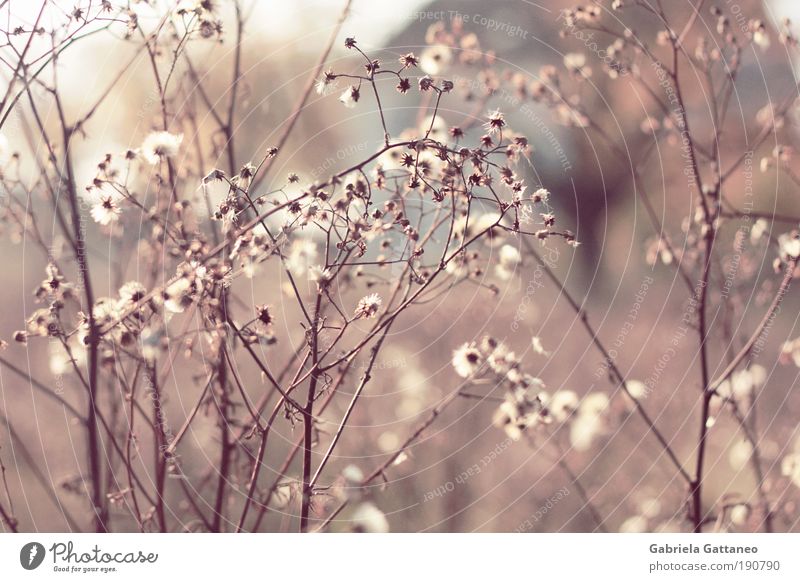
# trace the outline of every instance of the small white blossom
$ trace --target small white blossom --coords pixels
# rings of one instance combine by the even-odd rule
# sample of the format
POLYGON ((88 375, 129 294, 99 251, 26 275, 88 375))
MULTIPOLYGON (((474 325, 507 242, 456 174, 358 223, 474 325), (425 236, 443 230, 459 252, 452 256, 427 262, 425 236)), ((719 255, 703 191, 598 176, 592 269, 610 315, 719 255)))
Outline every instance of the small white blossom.
POLYGON ((287 259, 287 265, 291 273, 296 276, 305 275, 308 270, 315 264, 318 254, 317 244, 307 238, 296 238, 292 243, 287 259))
POLYGON ((452 52, 449 47, 442 45, 435 45, 427 48, 420 54, 419 67, 428 75, 436 76, 441 74, 452 59, 452 52))
POLYGON ((576 393, 571 390, 561 390, 554 393, 547 404, 548 409, 555 420, 561 422, 566 420, 579 408, 579 399, 576 393))
POLYGON ((755 221, 750 231, 750 240, 751 244, 755 244, 768 232, 769 228, 769 224, 767 220, 762 218, 755 221))
POLYGON ((107 226, 118 221, 121 213, 121 209, 116 202, 111 196, 104 195, 91 209, 91 215, 94 221, 103 226, 107 226))
POLYGON ((729 449, 728 456, 729 463, 732 469, 739 471, 745 467, 750 459, 753 452, 753 448, 750 442, 745 439, 740 439, 729 449))
POLYGON ((166 288, 163 294, 164 304, 165 309, 172 313, 182 313, 191 301, 189 294, 190 294, 191 283, 187 277, 183 276, 175 281, 166 288))
POLYGON ((547 351, 544 348, 540 338, 535 336, 536 337, 532 337, 532 346, 534 353, 547 357, 551 354, 547 351))
POLYGON ((345 107, 350 108, 354 108, 360 97, 359 91, 355 86, 350 86, 340 95, 339 100, 345 107))
POLYGON ((356 307, 354 314, 356 318, 372 318, 376 316, 382 304, 382 298, 377 294, 371 294, 360 299, 356 307))
POLYGON ((359 504, 352 516, 353 529, 358 532, 369 533, 388 533, 390 528, 387 520, 385 514, 381 511, 371 502, 364 502, 359 504))
POLYGON ((458 375, 464 378, 469 377, 477 371, 481 362, 481 355, 479 350, 472 344, 466 343, 453 352, 452 361, 452 365, 458 375))
POLYGON ((795 366, 800 367, 800 338, 785 342, 782 346, 780 358, 782 363, 788 363, 790 360, 795 366))
POLYGON ((800 453, 791 453, 783 458, 781 465, 781 474, 789 478, 795 486, 800 487, 800 453))
POLYGON ((745 524, 749 518, 750 510, 748 506, 744 504, 738 504, 730 508, 729 514, 729 518, 732 524, 739 526, 741 526, 745 524))
POLYGON ((314 265, 309 268, 308 271, 309 280, 317 283, 320 287, 324 287, 328 285, 334 276, 329 268, 324 268, 320 265, 314 265))
POLYGON ((183 138, 182 134, 175 135, 165 131, 160 131, 149 134, 145 139, 141 147, 141 152, 146 161, 153 165, 157 164, 163 159, 174 158, 177 154, 183 138))
POLYGON ((534 203, 542 202, 547 203, 550 197, 550 193, 547 189, 543 188, 538 188, 531 196, 531 198, 534 203))
POLYGON ((759 20, 755 20, 750 24, 753 30, 753 42, 763 50, 769 48, 770 44, 770 38, 765 26, 764 23, 759 20))
POLYGON ((796 233, 783 233, 778 238, 778 242, 780 255, 783 260, 788 260, 796 258, 800 255, 800 239, 796 233))
POLYGON ((647 518, 637 515, 629 518, 622 523, 619 530, 620 533, 643 533, 647 531, 647 518))

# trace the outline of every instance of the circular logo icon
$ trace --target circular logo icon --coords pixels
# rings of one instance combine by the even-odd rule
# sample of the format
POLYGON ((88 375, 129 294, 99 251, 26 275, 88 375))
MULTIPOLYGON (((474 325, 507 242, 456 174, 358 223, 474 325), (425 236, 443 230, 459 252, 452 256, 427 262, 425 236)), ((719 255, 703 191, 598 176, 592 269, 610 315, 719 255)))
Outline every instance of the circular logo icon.
POLYGON ((23 546, 20 552, 20 562, 23 568, 27 570, 33 570, 41 565, 45 557, 46 552, 44 546, 37 542, 30 542, 23 546))

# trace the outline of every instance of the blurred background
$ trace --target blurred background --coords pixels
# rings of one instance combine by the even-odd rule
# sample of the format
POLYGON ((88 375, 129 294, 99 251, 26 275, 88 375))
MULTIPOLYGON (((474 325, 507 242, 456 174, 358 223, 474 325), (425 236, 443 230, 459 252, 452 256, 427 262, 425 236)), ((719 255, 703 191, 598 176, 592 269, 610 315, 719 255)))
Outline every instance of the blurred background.
MULTIPOLYGON (((540 443, 512 442, 491 421, 497 403, 466 399, 451 406, 369 492, 395 531, 591 531, 597 527, 573 481, 577 478, 608 529, 684 530, 686 491, 655 440, 608 379, 602 359, 572 309, 532 259, 494 295, 481 286, 461 286, 430 305, 407 313, 397 324, 330 469, 333 475, 354 464, 366 474, 388 457, 459 382, 450 364, 453 349, 488 333, 508 343, 551 391, 606 392, 612 401, 604 431, 587 451, 573 450, 567 434, 540 443), (539 336, 548 355, 533 352, 530 338, 539 336)), ((680 327, 688 299, 674 268, 652 259, 655 234, 637 197, 643 187, 674 242, 681 247, 681 220, 691 212, 679 145, 649 127, 664 116, 629 79, 610 79, 580 39, 567 33, 559 14, 572 4, 553 0, 355 2, 327 65, 335 71, 355 71, 361 64, 341 46, 345 36, 355 37, 366 54, 390 62, 408 52, 423 53, 431 25, 450 25, 457 12, 484 51, 493 51, 502 83, 519 74, 537 80, 544 65, 563 66, 565 54, 583 53, 594 73, 575 96, 629 158, 624 158, 588 127, 565 127, 547 107, 528 100, 525 108, 496 94, 480 111, 463 91, 444 104, 440 115, 449 126, 499 107, 514 130, 527 136, 534 150, 524 176, 530 185, 548 188, 561 226, 577 233, 579 248, 550 243, 542 251, 569 291, 583 305, 600 339, 617 349, 616 363, 627 377, 655 384, 643 403, 687 467, 694 465, 700 385, 696 335, 688 334, 664 367, 660 365, 680 327), (651 146, 658 150, 641 169, 642 181, 634 186, 630 166, 651 146)), ((16 432, 0 426, 0 457, 23 529, 61 531, 70 527, 42 483, 51 485, 62 505, 81 515, 84 499, 71 492, 84 457, 83 433, 23 377, 28 374, 82 407, 83 397, 67 376, 56 386, 64 364, 51 357, 47 342, 15 344, 11 338, 32 310, 32 292, 42 279, 47 258, 10 227, 0 240, 3 269, 0 275, 0 337, 10 344, 0 355, 18 369, 0 366, 0 408, 16 432), (30 458, 14 447, 15 440, 25 444, 30 458)), ((266 2, 247 2, 242 82, 235 129, 238 163, 257 162, 278 138, 341 11, 341 1, 266 2)), ((59 59, 60 82, 70 113, 77 114, 107 89, 121 65, 125 70, 75 146, 78 184, 89 185, 103 156, 136 148, 159 121, 149 62, 117 34, 103 33, 77 43, 59 59)), ((756 402, 767 491, 780 516, 775 529, 798 530, 798 488, 781 463, 794 450, 800 403, 796 389, 798 368, 778 362, 782 344, 797 336, 798 291, 791 290, 755 361, 768 372, 756 402)), ((293 171, 306 184, 354 164, 381 146, 376 107, 366 94, 355 109, 344 109, 334 95, 314 95, 261 190, 280 188, 293 171)), ((715 2, 720 10, 765 21, 773 42, 768 48, 747 51, 737 80, 730 125, 720 146, 722 159, 733 162, 759 130, 758 111, 796 91, 793 57, 776 39, 781 19, 800 15, 800 5, 789 0, 764 1, 715 2)), ((743 338, 760 320, 779 280, 772 268, 775 250, 763 244, 749 248, 738 269, 729 299, 713 290, 711 306, 732 305, 717 325, 731 325, 743 338)), ((721 411, 710 435, 706 502, 755 499, 755 480, 750 466, 741 460, 741 432, 731 416, 721 411)), ((93 272, 98 295, 113 294, 122 282, 139 278, 148 260, 137 253, 137 232, 118 233, 128 252, 118 254, 106 235, 90 227, 89 241, 94 262, 107 267, 93 272)), ((796 186, 774 171, 759 172, 759 161, 781 143, 791 146, 797 137, 794 119, 755 153, 752 183, 757 212, 800 215, 796 186)), ((282 306, 270 359, 278 362, 303 340, 296 330, 297 313, 281 295, 280 272, 265 272, 236 285, 245 299, 282 306)), ((189 52, 212 102, 225 101, 233 55, 229 36, 192 44, 189 52)), ((22 151, 21 170, 33 173, 42 146, 30 130, 30 112, 23 102, 2 131, 2 156, 22 151)), ((212 471, 216 460, 203 452, 217 438, 212 417, 195 425, 181 452, 183 469, 198 479, 212 471)), ((184 143, 205 143, 208 170, 225 165, 211 119, 190 92, 173 102, 174 109, 198 107, 198 127, 184 129, 184 143)), ((176 431, 200 392, 197 382, 178 364, 165 391, 167 419, 176 431)), ((425 116, 417 95, 401 96, 387 81, 383 104, 391 134, 419 126, 425 116)), ((711 129, 703 78, 689 72, 686 84, 688 115, 695 128, 711 129)), ((634 9, 619 18, 653 44, 659 27, 652 17, 634 9)), ((58 247, 58 228, 44 200, 30 200, 40 211, 39 229, 58 247)), ((481 84, 474 71, 457 62, 444 66, 440 77, 481 84)), ((267 465, 272 478, 294 435, 287 424, 267 465)), ((732 225, 720 245, 720 284, 735 255, 732 225)), ((716 20, 707 3, 691 35, 712 40, 716 20)), ((743 203, 747 177, 743 171, 731 177, 728 199, 743 203)), ((688 0, 665 3, 678 24, 686 21, 691 9, 688 0)), ((39 4, 31 1, 12 8, 21 22, 32 22, 39 4)), ((268 518, 268 529, 278 531, 289 526, 281 508, 268 518)), ((333 428, 347 405, 344 397, 325 412, 333 428)), ((158 9, 139 2, 132 7, 143 20, 157 18, 158 9)), ((216 9, 226 31, 232 22, 231 7, 221 1, 216 9)), ((242 361, 241 377, 258 378, 258 370, 242 361)), ((727 345, 711 345, 715 360, 724 361, 727 345)), ((737 525, 739 529, 759 528, 756 518, 737 525)), ((780 223, 773 237, 799 225, 780 223)), ((55 124, 55 111, 46 109, 45 124, 55 124)))

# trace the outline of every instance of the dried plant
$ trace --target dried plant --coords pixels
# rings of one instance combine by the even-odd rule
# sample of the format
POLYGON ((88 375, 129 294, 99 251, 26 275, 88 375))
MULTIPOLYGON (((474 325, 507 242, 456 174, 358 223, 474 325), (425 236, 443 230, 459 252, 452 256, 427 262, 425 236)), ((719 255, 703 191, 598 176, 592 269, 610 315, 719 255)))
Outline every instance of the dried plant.
MULTIPOLYGON (((389 530, 378 487, 395 467, 415 462, 410 452, 447 409, 478 400, 488 422, 555 468, 577 494, 594 530, 610 528, 604 511, 617 491, 590 491, 568 454, 591 452, 606 435, 625 428, 629 416, 640 418, 671 479, 673 525, 698 532, 744 526, 770 531, 794 527, 782 508, 773 472, 800 486, 800 456, 784 453, 781 466, 767 465, 754 410, 769 373, 756 360, 798 270, 798 218, 757 211, 747 196, 731 196, 729 183, 752 168, 754 158, 775 141, 760 167, 797 181, 788 144, 797 90, 761 110, 758 135, 742 138, 730 116, 742 63, 774 36, 759 19, 733 25, 720 9, 700 0, 689 14, 670 14, 660 1, 599 3, 563 11, 556 22, 566 40, 597 52, 599 38, 607 45, 596 65, 584 53, 568 53, 561 68, 549 65, 531 76, 501 62, 459 18, 429 26, 425 48, 399 55, 365 48, 354 38, 341 39, 351 6, 348 1, 292 110, 259 150, 249 154, 238 133, 248 118, 243 95, 252 92, 243 60, 249 10, 238 0, 137 8, 90 1, 56 15, 45 1, 34 23, 3 31, 3 71, 8 81, 0 108, 2 127, 16 139, 2 167, 3 221, 8 238, 47 260, 36 302, 0 360, 4 369, 58 405, 86 443, 78 474, 54 491, 16 433, 26 420, 3 416, 15 457, 32 464, 23 480, 39 480, 72 529, 162 531, 389 530), (649 286, 662 284, 683 307, 682 320, 661 325, 675 346, 695 341, 697 378, 675 384, 697 404, 693 450, 680 449, 647 402, 656 382, 636 380, 619 361, 620 343, 606 343, 583 296, 570 290, 548 253, 591 253, 563 223, 556 186, 536 181, 532 143, 512 128, 504 109, 529 111, 550 109, 556 123, 591 136, 621 161, 649 223, 649 242, 636 258, 649 286), (436 305, 469 286, 498 304, 532 271, 537 285, 553 288, 601 357, 600 383, 580 392, 548 382, 546 365, 572 366, 558 348, 560 329, 548 325, 527 341, 529 352, 518 355, 492 321, 474 320, 468 338, 445 335, 449 321, 437 320, 450 361, 429 361, 433 368, 452 363, 447 393, 367 470, 348 462, 353 420, 371 387, 390 378, 380 362, 398 322, 435 316, 436 305), (140 146, 102 155, 91 183, 79 183, 75 151, 95 139, 89 127, 127 71, 124 65, 78 109, 64 100, 62 55, 85 36, 114 35, 149 65, 153 109, 142 112, 140 146), (355 150, 343 169, 301 179, 303 167, 279 179, 279 163, 311 100, 338 100, 338 112, 364 109, 377 149, 355 150), (720 417, 733 418, 741 436, 740 452, 755 478, 757 495, 711 497, 704 489, 710 470, 708 446, 720 417), (652 139, 635 153, 615 136, 615 120, 589 94, 598 76, 636 88, 652 112, 641 127, 652 139), (678 154, 667 196, 681 201, 680 217, 655 206, 648 167, 661 148, 678 154), (230 48, 233 62, 222 97, 192 50, 230 48), (14 361, 22 349, 46 349, 57 384, 14 361), (654 35, 637 34, 625 22, 630 13, 658 28, 654 35), (394 129, 407 121, 403 108, 418 112, 417 125, 398 133, 394 129), (759 273, 766 254, 775 254, 771 274, 759 273), (704 94, 709 106, 699 114, 690 100, 704 94), (186 418, 175 418, 167 403, 180 401, 186 418), (693 30, 710 21, 717 27, 713 37, 693 30), (348 57, 330 64, 333 49, 343 45, 348 57), (192 461, 199 452, 211 468, 200 472, 192 461), (751 306, 754 285, 761 285, 759 307, 751 306)), ((0 517, 11 530, 30 528, 6 483, 0 517)), ((788 341, 780 357, 800 365, 800 342, 788 341)), ((635 510, 623 530, 650 529, 646 516, 635 510)), ((788 24, 779 41, 793 52, 797 46, 788 24)), ((12 3, 1 3, 12 22, 12 3)))

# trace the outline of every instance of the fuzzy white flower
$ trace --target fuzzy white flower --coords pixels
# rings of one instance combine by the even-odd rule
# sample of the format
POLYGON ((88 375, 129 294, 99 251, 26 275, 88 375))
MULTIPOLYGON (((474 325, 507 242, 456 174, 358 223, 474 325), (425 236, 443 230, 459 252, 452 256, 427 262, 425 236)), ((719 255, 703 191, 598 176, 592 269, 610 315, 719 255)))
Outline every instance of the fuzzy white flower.
POLYGON ((7 138, 2 134, 0 134, 0 163, 7 161, 9 152, 9 143, 7 138))
POLYGON ((732 374, 730 378, 721 383, 717 388, 716 393, 722 398, 732 399, 738 402, 745 402, 755 390, 765 382, 767 375, 766 369, 760 365, 756 364, 747 369, 740 370, 732 374))
POLYGON ((117 308, 121 311, 140 301, 146 295, 147 291, 143 284, 137 281, 129 281, 122 286, 119 290, 120 298, 116 304, 117 308))
MULTIPOLYGON (((476 219, 474 229, 475 234, 482 234, 481 239, 485 244, 492 247, 497 246, 503 242, 505 238, 505 231, 498 225, 501 218, 500 214, 496 213, 486 213, 476 219)), ((470 229, 473 227, 470 224, 470 229)))
POLYGON ((637 400, 647 395, 647 389, 646 385, 642 382, 638 380, 628 380, 625 384, 631 397, 637 400))
POLYGON ((648 522, 646 518, 640 515, 636 515, 629 518, 622 523, 619 530, 620 533, 643 533, 647 531, 648 522))
POLYGON ((800 367, 800 338, 796 338, 786 342, 782 345, 780 359, 782 363, 786 364, 790 360, 795 366, 800 367))
POLYGON ((589 449, 597 435, 601 432, 603 427, 601 416, 579 414, 573 421, 570 427, 570 441, 571 445, 576 451, 583 452, 589 449))
POLYGON ((579 407, 579 399, 576 393, 571 390, 561 390, 554 393, 547 404, 548 409, 553 418, 558 422, 562 422, 568 419, 579 407))
POLYGON ((734 525, 741 526, 745 524, 749 518, 750 510, 748 506, 744 504, 738 504, 730 508, 729 515, 730 520, 734 525))
POLYGON ((94 221, 103 226, 107 226, 118 221, 121 213, 121 209, 111 195, 103 195, 97 203, 93 205, 90 212, 94 221))
POLYGON ((174 158, 177 154, 183 138, 182 134, 174 134, 164 131, 158 131, 150 134, 146 137, 141 147, 141 153, 147 162, 154 165, 157 164, 163 159, 174 158))
POLYGON ((563 59, 564 65, 570 73, 586 77, 590 77, 592 74, 591 68, 586 66, 586 58, 585 54, 579 53, 567 53, 563 59))
POLYGON ((783 233, 778 238, 778 244, 781 258, 785 260, 796 258, 800 255, 800 239, 795 233, 783 233))
POLYGON ((362 470, 358 467, 354 465, 349 465, 344 468, 342 472, 342 476, 347 484, 351 487, 359 486, 363 483, 364 479, 364 475, 362 470))
POLYGON ((511 402, 507 401, 501 404, 495 412, 493 419, 493 425, 499 428, 503 428, 507 436, 511 439, 515 441, 519 440, 523 434, 523 430, 527 428, 529 419, 525 416, 521 416, 518 407, 511 402))
POLYGON ((662 506, 660 501, 656 498, 648 497, 638 503, 638 508, 641 515, 648 519, 655 519, 660 514, 662 506))
POLYGON ((167 287, 163 294, 164 306, 167 311, 173 313, 182 313, 187 305, 191 300, 189 295, 190 293, 191 283, 187 277, 184 276, 179 278, 167 287))
POLYGON ((60 376, 72 372, 74 369, 73 365, 80 367, 86 364, 87 356, 87 351, 84 344, 77 335, 70 337, 67 341, 70 348, 70 353, 65 349, 60 342, 48 342, 49 354, 49 366, 51 373, 55 376, 60 376))
POLYGON ((532 346, 534 353, 547 357, 550 356, 550 352, 546 351, 542 343, 541 338, 534 336, 536 337, 532 337, 532 346))
POLYGON ((473 345, 469 343, 465 343, 453 352, 452 361, 452 365, 458 375, 464 378, 469 377, 477 371, 481 362, 481 355, 479 350, 473 345))
POLYGON ((766 50, 771 44, 769 35, 764 24, 759 19, 751 23, 751 25, 754 29, 753 36, 753 42, 763 50, 766 50))
POLYGON ((535 203, 543 202, 546 203, 549 201, 550 193, 547 189, 543 188, 538 188, 531 196, 531 200, 535 203))
POLYGON ((358 89, 354 86, 350 86, 340 95, 339 100, 346 108, 354 108, 360 97, 360 93, 358 89))
POLYGON ((578 408, 578 412, 570 427, 570 441, 573 448, 578 451, 585 451, 589 449, 596 437, 605 430, 605 422, 603 415, 608 408, 609 404, 608 396, 603 393, 596 392, 588 395, 582 400, 578 408))
POLYGON ((750 240, 751 244, 755 244, 762 238, 764 234, 768 232, 769 228, 769 224, 767 220, 761 218, 756 220, 752 227, 750 231, 750 240))
POLYGON ((382 298, 376 292, 360 299, 356 307, 354 314, 356 318, 372 318, 376 316, 382 304, 382 298))
POLYGON ((509 280, 515 272, 517 266, 521 263, 522 259, 520 252, 516 247, 507 244, 502 246, 499 252, 499 261, 495 268, 496 274, 503 280, 509 280))
POLYGON ((287 257, 287 266, 294 276, 304 275, 316 262, 318 251, 316 243, 307 238, 298 238, 293 241, 287 257))
POLYGON ((747 464, 750 459, 753 452, 753 448, 750 442, 745 439, 739 439, 734 445, 730 447, 728 457, 730 466, 736 471, 742 470, 747 464))
POLYGON ((333 275, 330 269, 324 268, 320 265, 314 265, 309 268, 308 271, 309 280, 317 283, 321 287, 325 287, 333 279, 333 275))
POLYGON ((606 411, 610 403, 607 395, 600 392, 595 392, 588 395, 581 401, 580 408, 580 415, 586 415, 599 416, 606 411))
POLYGON ((791 453, 783 458, 781 464, 781 471, 782 475, 788 477, 793 482, 795 486, 800 487, 800 453, 791 453))
POLYGON ((384 513, 377 508, 372 502, 362 502, 356 509, 353 514, 352 519, 353 529, 358 532, 371 533, 389 533, 389 524, 384 513))
POLYGON ((452 59, 452 52, 449 47, 442 45, 435 45, 427 48, 420 54, 420 68, 428 75, 435 76, 441 74, 452 59))

